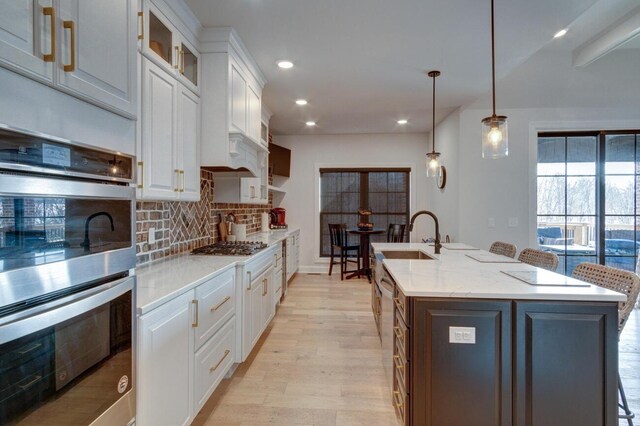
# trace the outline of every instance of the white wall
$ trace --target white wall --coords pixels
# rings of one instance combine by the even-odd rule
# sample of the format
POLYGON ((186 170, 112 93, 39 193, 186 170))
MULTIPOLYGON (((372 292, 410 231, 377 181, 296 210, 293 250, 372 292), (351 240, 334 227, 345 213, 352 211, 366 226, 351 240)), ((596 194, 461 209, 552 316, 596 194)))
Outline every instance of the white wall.
MULTIPOLYGON (((535 245, 536 205, 535 169, 537 156, 537 133, 542 131, 567 130, 640 129, 640 108, 604 109, 566 108, 560 109, 544 108, 540 109, 502 109, 498 112, 508 116, 509 136, 509 157, 497 160, 485 160, 481 159, 480 120, 490 114, 490 110, 462 109, 459 113, 459 124, 458 173, 450 175, 450 180, 458 180, 457 186, 447 186, 447 191, 433 194, 432 202, 438 215, 449 220, 449 214, 457 208, 457 223, 448 222, 452 228, 458 228, 458 240, 486 249, 495 239, 515 243, 519 249, 535 245), (508 227, 508 218, 517 218, 518 226, 508 227), (489 227, 489 217, 495 220, 495 228, 489 227)), ((437 138, 444 137, 449 132, 454 133, 451 129, 453 117, 438 125, 436 132, 437 138)))
MULTIPOLYGON (((274 136, 274 143, 291 149, 291 177, 281 185, 287 192, 280 205, 287 209, 287 221, 290 227, 301 227, 301 238, 300 267, 302 272, 327 272, 326 259, 317 259, 319 246, 318 209, 318 191, 319 185, 317 171, 319 167, 337 166, 350 167, 392 167, 396 166, 411 167, 411 213, 427 207, 427 184, 435 186, 435 182, 426 180, 425 157, 427 150, 427 139, 425 134, 362 134, 358 135, 334 135, 274 136)), ((426 218, 420 218, 412 235, 413 239, 434 235, 433 224, 426 218)))
MULTIPOLYGON (((451 241, 460 241, 458 210, 459 210, 459 188, 460 184, 459 169, 460 109, 456 109, 436 126, 435 150, 441 153, 441 161, 446 170, 446 183, 443 189, 438 188, 435 181, 427 183, 427 209, 433 211, 439 217, 442 240, 447 235, 451 236, 451 241)), ((429 136, 429 147, 431 147, 431 132, 429 136)))

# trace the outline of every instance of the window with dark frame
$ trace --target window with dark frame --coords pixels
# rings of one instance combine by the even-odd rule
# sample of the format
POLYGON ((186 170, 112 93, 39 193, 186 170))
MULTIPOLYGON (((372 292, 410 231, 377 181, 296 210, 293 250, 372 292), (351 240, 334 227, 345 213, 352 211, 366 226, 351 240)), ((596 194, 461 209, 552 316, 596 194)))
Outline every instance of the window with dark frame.
MULTIPOLYGON (((409 190, 410 168, 352 168, 348 169, 326 168, 320 170, 320 257, 328 257, 330 253, 330 240, 328 224, 333 223, 345 223, 348 228, 356 228, 360 218, 358 212, 359 208, 367 208, 373 212, 369 220, 377 228, 387 229, 389 224, 407 224, 409 217, 409 190)), ((386 241, 386 233, 378 235, 371 235, 371 242, 386 241)), ((357 244, 357 238, 353 235, 353 240, 348 241, 353 244, 357 244)))
POLYGON ((538 134, 537 191, 537 238, 540 249, 557 253, 560 260, 558 272, 569 275, 580 262, 594 262, 627 270, 635 271, 640 243, 639 221, 640 209, 640 130, 628 131, 610 131, 543 133, 538 134))

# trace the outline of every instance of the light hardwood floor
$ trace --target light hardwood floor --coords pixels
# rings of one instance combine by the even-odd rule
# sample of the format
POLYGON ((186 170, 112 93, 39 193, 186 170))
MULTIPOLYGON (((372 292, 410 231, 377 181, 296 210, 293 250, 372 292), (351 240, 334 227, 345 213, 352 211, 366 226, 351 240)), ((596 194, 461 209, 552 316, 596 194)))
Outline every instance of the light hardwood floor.
MULTIPOLYGON (((342 281, 337 277, 298 274, 292 281, 287 299, 278 309, 276 316, 247 361, 239 366, 232 378, 223 381, 192 424, 199 426, 322 425, 367 425, 398 426, 391 402, 389 385, 386 381, 381 361, 381 350, 370 308, 370 288, 365 279, 342 281)), ((632 409, 640 416, 640 313, 637 309, 632 315, 621 337, 620 348, 620 372, 632 409)))
POLYGON ((220 426, 227 425, 249 425, 254 426, 270 424, 285 425, 397 425, 391 401, 390 385, 386 381, 382 365, 380 345, 370 307, 370 287, 366 280, 360 279, 340 281, 339 274, 330 277, 298 274, 291 283, 287 297, 278 309, 276 316, 248 360, 241 365, 230 380, 224 380, 194 421, 194 425, 220 426))

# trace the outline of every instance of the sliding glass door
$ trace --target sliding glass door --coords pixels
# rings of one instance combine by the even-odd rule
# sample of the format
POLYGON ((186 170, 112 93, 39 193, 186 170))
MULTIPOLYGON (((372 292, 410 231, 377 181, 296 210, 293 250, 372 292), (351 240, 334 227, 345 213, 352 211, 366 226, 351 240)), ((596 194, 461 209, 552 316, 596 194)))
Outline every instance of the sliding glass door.
POLYGON ((539 248, 556 253, 561 260, 557 271, 570 275, 576 265, 582 262, 594 262, 634 271, 640 243, 638 228, 638 192, 640 163, 638 153, 640 149, 640 132, 629 132, 597 132, 541 133, 538 138, 537 196, 537 237, 539 248))

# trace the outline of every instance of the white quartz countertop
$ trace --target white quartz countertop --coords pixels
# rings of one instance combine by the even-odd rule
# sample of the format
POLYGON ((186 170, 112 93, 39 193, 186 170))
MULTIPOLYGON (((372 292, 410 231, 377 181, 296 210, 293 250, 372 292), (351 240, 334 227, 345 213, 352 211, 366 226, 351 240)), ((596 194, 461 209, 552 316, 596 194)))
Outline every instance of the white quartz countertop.
MULTIPOLYGON (((251 259, 251 256, 230 256, 192 255, 188 253, 183 253, 178 255, 167 257, 141 266, 136 268, 137 283, 136 287, 137 313, 142 315, 188 291, 219 274, 251 259)), ((298 230, 299 229, 280 230, 249 235, 248 240, 265 242, 270 247, 279 243, 298 230)), ((260 251, 256 255, 264 252, 260 251)))
POLYGON ((470 250, 467 245, 451 249, 442 248, 439 255, 434 254, 434 247, 428 244, 408 243, 372 243, 374 251, 416 250, 423 251, 436 259, 432 260, 383 259, 383 263, 400 289, 406 296, 421 297, 474 298, 578 301, 626 301, 626 295, 591 285, 583 287, 555 286, 540 286, 528 284, 502 272, 517 271, 535 271, 540 269, 524 263, 513 263, 513 259, 491 254, 483 250, 470 250), (492 263, 482 263, 468 256, 484 257, 491 256, 498 262, 492 263), (499 261, 504 259, 505 263, 499 261))

